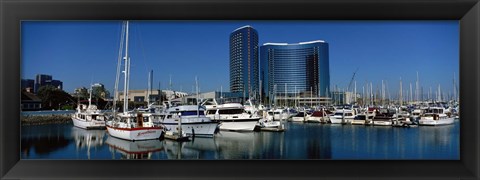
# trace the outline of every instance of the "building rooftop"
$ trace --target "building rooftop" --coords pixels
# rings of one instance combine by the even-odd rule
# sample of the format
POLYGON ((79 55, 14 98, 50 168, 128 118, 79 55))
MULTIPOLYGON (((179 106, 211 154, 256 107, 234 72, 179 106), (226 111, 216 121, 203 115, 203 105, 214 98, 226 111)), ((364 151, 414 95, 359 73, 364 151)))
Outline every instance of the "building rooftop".
POLYGON ((312 41, 302 42, 289 44, 289 43, 266 43, 262 44, 265 46, 266 45, 302 45, 306 44, 321 43, 325 43, 325 41, 323 40, 316 40, 312 41))
POLYGON ((253 28, 253 27, 249 25, 245 25, 245 26, 240 27, 232 31, 233 32, 234 32, 241 29, 246 28, 253 28))

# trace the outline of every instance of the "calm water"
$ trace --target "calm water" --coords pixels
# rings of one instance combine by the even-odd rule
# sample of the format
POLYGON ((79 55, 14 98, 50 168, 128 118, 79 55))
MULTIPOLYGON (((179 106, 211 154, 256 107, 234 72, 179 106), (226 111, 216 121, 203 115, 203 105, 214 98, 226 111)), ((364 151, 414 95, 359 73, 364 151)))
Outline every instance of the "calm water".
POLYGON ((221 131, 212 138, 196 138, 189 142, 180 143, 169 140, 156 140, 131 142, 111 137, 103 130, 84 130, 75 127, 71 124, 32 126, 22 126, 21 149, 21 159, 28 159, 381 159, 401 159, 408 160, 415 159, 422 160, 426 159, 453 160, 459 159, 459 131, 460 127, 459 120, 455 120, 455 124, 446 126, 430 127, 423 126, 408 128, 382 127, 376 126, 319 124, 286 122, 287 131, 283 132, 229 132, 221 131))

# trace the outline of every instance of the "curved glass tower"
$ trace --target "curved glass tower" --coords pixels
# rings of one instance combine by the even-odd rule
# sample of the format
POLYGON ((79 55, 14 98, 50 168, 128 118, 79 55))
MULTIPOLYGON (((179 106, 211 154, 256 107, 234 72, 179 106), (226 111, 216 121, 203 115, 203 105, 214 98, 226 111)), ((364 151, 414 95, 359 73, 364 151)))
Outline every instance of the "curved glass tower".
POLYGON ((244 93, 246 97, 255 97, 255 94, 259 94, 259 73, 258 69, 259 65, 258 54, 258 34, 256 30, 252 27, 247 25, 239 28, 233 31, 230 35, 230 92, 244 93))
POLYGON ((274 94, 285 96, 295 96, 295 94, 310 93, 314 96, 328 97, 330 92, 329 54, 328 43, 322 40, 315 40, 317 41, 303 42, 295 44, 279 43, 266 43, 261 47, 260 78, 262 85, 261 96, 267 98, 271 99, 274 94))

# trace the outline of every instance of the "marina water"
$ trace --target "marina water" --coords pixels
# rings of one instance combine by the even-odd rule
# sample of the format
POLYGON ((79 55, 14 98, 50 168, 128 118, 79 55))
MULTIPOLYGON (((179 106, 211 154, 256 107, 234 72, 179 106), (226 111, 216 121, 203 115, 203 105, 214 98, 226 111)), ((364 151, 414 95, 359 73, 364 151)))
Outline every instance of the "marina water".
POLYGON ((95 159, 99 160, 122 159, 150 159, 154 160, 173 159, 289 159, 293 160, 316 159, 351 160, 456 160, 460 158, 459 152, 460 142, 459 138, 460 120, 455 120, 455 124, 440 126, 423 126, 407 128, 384 126, 372 126, 308 123, 286 122, 286 132, 240 132, 220 131, 212 138, 195 138, 188 142, 178 142, 169 140, 127 141, 109 136, 106 130, 86 130, 77 128, 70 124, 56 124, 33 126, 22 126, 21 131, 21 159, 95 159))

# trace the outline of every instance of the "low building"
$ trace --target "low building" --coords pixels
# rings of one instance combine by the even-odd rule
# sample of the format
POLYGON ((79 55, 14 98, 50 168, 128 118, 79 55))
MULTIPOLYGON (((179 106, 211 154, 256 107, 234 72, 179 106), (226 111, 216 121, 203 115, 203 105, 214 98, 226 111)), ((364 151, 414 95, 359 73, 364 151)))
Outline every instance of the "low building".
POLYGON ((22 91, 21 94, 21 107, 22 111, 29 111, 40 110, 42 107, 42 103, 41 99, 32 93, 30 92, 22 91))
MULTIPOLYGON (((168 90, 152 90, 150 93, 150 102, 165 101, 163 100, 169 99, 173 99, 180 98, 184 97, 188 95, 187 93, 183 92, 168 90), (158 95, 161 93, 161 96, 158 95)), ((138 102, 147 102, 147 100, 148 90, 129 90, 129 101, 138 102)), ((118 101, 124 101, 124 94, 123 92, 119 92, 117 96, 118 101)))
POLYGON ((172 102, 176 102, 182 104, 186 104, 193 105, 197 103, 197 98, 201 100, 200 101, 208 99, 214 99, 219 103, 221 104, 225 102, 233 102, 244 103, 243 93, 238 92, 232 93, 234 92, 223 92, 211 91, 213 92, 209 92, 199 93, 198 96, 195 94, 193 94, 186 96, 174 99, 172 99, 172 102))

